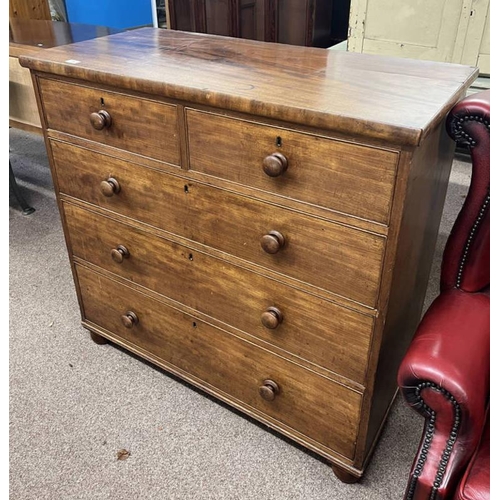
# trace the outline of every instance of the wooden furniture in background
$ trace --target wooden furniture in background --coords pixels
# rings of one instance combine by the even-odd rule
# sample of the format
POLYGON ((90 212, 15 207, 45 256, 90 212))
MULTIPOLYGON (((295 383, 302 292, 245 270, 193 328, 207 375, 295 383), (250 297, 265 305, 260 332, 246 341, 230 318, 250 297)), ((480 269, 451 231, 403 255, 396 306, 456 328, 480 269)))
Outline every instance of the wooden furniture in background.
POLYGON ((380 57, 147 28, 43 51, 43 57, 21 57, 21 64, 32 72, 84 325, 96 341, 110 340, 164 368, 328 459, 342 481, 356 481, 364 472, 396 392, 396 371, 420 318, 455 146, 444 130, 444 117, 474 79, 478 70, 469 67, 380 57))
POLYGON ((41 124, 30 74, 29 70, 20 66, 18 58, 22 54, 34 54, 40 50, 116 33, 120 31, 102 26, 95 26, 88 24, 66 23, 59 21, 48 21, 21 19, 10 19, 9 24, 9 125, 29 132, 42 133, 41 124))
POLYGON ((349 24, 348 51, 466 64, 479 67, 481 74, 490 76, 490 27, 489 0, 413 0, 410 7, 407 3, 390 0, 351 0, 351 10, 349 24))
POLYGON ((32 54, 43 49, 116 33, 120 31, 106 27, 55 21, 20 19, 10 19, 9 24, 9 125, 13 127, 36 133, 42 133, 40 120, 31 78, 29 70, 20 66, 18 59, 21 54, 32 54))
POLYGON ((168 0, 168 5, 171 28, 184 31, 189 31, 265 41, 299 45, 327 47, 332 44, 331 38, 333 5, 332 0, 291 0, 284 2, 272 0, 168 0))
POLYGON ((18 128, 31 132, 42 133, 41 125, 35 96, 29 71, 19 65, 17 57, 9 56, 9 125, 18 128))
POLYGON ((14 19, 51 20, 51 14, 48 0, 9 0, 9 21, 14 19))
MULTIPOLYGON (((21 54, 33 54, 42 49, 111 34, 120 31, 105 27, 45 20, 17 18, 9 20, 9 126, 34 133, 42 133, 41 123, 31 76, 29 70, 20 66, 18 59, 21 54)), ((16 180, 10 161, 9 162, 9 182, 10 188, 22 209, 23 215, 29 215, 35 211, 24 198, 16 180)))

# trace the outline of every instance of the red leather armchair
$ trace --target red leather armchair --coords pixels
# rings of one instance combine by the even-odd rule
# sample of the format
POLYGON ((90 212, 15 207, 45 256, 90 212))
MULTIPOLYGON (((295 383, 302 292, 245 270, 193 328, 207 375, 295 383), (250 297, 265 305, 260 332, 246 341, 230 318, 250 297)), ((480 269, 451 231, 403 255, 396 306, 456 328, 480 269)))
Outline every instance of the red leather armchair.
POLYGON ((441 267, 441 290, 422 320, 399 369, 398 384, 407 403, 425 418, 425 425, 419 448, 411 470, 405 500, 434 500, 443 499, 468 500, 489 499, 490 484, 489 467, 489 340, 490 226, 489 220, 490 118, 490 95, 488 91, 463 99, 450 112, 447 122, 447 131, 453 139, 468 146, 472 157, 472 177, 469 191, 446 244, 441 267))

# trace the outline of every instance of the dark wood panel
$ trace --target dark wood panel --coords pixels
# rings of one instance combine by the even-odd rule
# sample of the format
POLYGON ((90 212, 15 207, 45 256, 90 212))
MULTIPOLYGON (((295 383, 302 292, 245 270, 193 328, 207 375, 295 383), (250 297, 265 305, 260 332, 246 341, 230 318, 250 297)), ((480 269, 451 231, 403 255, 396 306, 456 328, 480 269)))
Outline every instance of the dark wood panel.
POLYGON ((204 6, 200 8, 205 10, 206 24, 202 32, 225 36, 233 36, 233 23, 231 17, 230 4, 230 0, 204 0, 204 6))
POLYGON ((350 4, 350 0, 326 0, 328 1, 315 2, 312 13, 313 21, 311 36, 311 41, 308 45, 325 48, 333 45, 340 41, 334 39, 334 33, 340 26, 345 25, 346 35, 342 40, 347 40, 347 30, 349 18, 348 12, 350 4), (342 4, 346 5, 347 13, 344 18, 334 16, 334 9, 338 4, 342 4))
POLYGON ((87 150, 53 141, 52 150, 60 189, 64 193, 152 225, 257 264, 265 268, 313 285, 372 307, 376 306, 385 242, 385 238, 349 227, 307 216, 233 193, 101 155, 87 150), (272 246, 274 238, 266 236, 272 231, 277 231, 284 236, 284 245, 274 254, 267 253, 262 247, 264 237, 272 246), (116 179, 120 186, 118 195, 106 196, 101 192, 101 183, 110 178, 116 179))
POLYGON ((168 0, 170 21, 172 29, 184 31, 196 31, 195 19, 194 15, 195 9, 193 8, 194 0, 177 1, 175 0, 168 0))
POLYGON ((252 114, 348 134, 386 140, 389 144, 416 144, 439 123, 457 100, 463 87, 471 83, 478 73, 477 68, 426 61, 376 56, 260 42, 165 30, 143 28, 53 49, 39 57, 21 56, 20 63, 34 69, 163 96, 252 114), (79 64, 70 64, 66 60, 78 60, 79 64))
POLYGON ((310 45, 312 41, 312 25, 313 21, 310 3, 314 3, 307 0, 290 0, 286 2, 278 2, 278 42, 293 45, 310 45))
POLYGON ((293 0, 285 2, 274 0, 169 0, 172 29, 174 29, 264 41, 268 41, 299 45, 311 45, 325 47, 329 46, 332 17, 332 8, 330 0, 293 0))
POLYGON ((65 218, 68 228, 74 255, 134 282, 142 285, 270 343, 295 355, 331 370, 358 383, 363 385, 374 318, 356 313, 287 286, 263 276, 229 264, 213 257, 72 205, 65 203, 65 218), (273 329, 264 327, 261 316, 270 307, 278 308, 282 315, 282 322, 273 329), (129 253, 118 262, 114 261, 112 254, 120 245, 129 253))
MULTIPOLYGON (((231 27, 230 36, 240 38, 271 42, 276 42, 278 30, 277 21, 277 10, 276 6, 277 0, 230 0, 229 12, 231 20, 231 27)), ((207 29, 208 34, 213 32, 207 29)))
POLYGON ((180 167, 180 142, 176 106, 155 101, 128 96, 85 86, 59 82, 55 80, 41 78, 40 83, 41 95, 48 127, 160 160, 180 167), (92 124, 93 117, 107 113, 109 118, 103 128, 98 131, 92 124))
POLYGON ((259 17, 258 7, 260 2, 256 0, 239 0, 238 13, 239 28, 237 33, 239 37, 248 39, 265 40, 263 31, 264 25, 263 21, 259 23, 258 17, 259 17), (261 25, 262 29, 258 30, 261 25))
POLYGON ((398 156, 396 152, 336 141, 325 138, 203 112, 187 109, 187 119, 189 143, 190 168, 207 174, 325 207, 337 211, 387 224, 390 210, 398 156), (285 157, 286 171, 275 177, 269 177, 263 169, 263 162, 277 153, 285 157))
POLYGON ((102 327, 132 344, 140 347, 230 396, 266 414, 298 432, 349 458, 353 456, 361 395, 258 347, 168 306, 77 265, 77 273, 84 305, 85 319, 102 327), (274 381, 279 389, 273 400, 265 400, 259 393, 272 397, 261 389, 267 379, 274 381), (125 327, 122 318, 129 311, 134 312, 139 321, 130 328, 125 327))

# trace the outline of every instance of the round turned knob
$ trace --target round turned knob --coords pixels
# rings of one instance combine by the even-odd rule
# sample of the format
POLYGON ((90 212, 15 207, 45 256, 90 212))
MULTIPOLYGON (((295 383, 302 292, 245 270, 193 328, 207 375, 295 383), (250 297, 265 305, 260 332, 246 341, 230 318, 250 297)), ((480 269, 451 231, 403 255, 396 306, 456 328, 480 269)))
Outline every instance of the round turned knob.
POLYGON ((124 259, 129 258, 130 254, 128 250, 125 246, 119 244, 116 248, 112 249, 111 254, 112 259, 116 262, 118 263, 122 263, 124 259))
POLYGON ((271 329, 276 329, 283 320, 283 315, 279 309, 275 307, 269 307, 261 314, 261 321, 264 327, 271 329))
POLYGON ((102 130, 111 126, 112 119, 110 114, 105 110, 99 110, 101 111, 90 113, 90 122, 93 128, 97 130, 102 130))
POLYGON ((123 315, 121 317, 121 321, 123 325, 127 328, 131 328, 139 322, 139 320, 137 316, 134 312, 130 311, 128 311, 123 315))
POLYGON ((273 401, 280 391, 278 384, 271 380, 264 380, 263 385, 259 387, 259 393, 262 398, 268 401, 273 401))
POLYGON ((263 161, 263 169, 266 174, 271 177, 277 177, 283 174, 287 170, 288 166, 288 162, 287 157, 280 153, 276 152, 266 157, 263 161))
POLYGON ((106 180, 101 182, 100 184, 100 188, 103 195, 107 197, 110 197, 120 192, 121 188, 120 185, 117 180, 111 177, 106 180))
POLYGON ((283 235, 277 231, 272 230, 261 238, 261 247, 266 253, 273 254, 277 253, 285 244, 285 239, 283 235))

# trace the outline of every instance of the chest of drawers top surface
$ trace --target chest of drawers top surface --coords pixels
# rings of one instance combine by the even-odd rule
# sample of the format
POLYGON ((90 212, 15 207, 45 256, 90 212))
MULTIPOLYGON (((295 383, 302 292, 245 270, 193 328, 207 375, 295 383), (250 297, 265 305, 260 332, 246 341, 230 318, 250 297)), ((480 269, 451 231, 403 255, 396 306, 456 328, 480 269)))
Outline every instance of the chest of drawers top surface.
POLYGON ((477 69, 460 65, 392 58, 284 45, 150 28, 135 30, 42 51, 36 54, 20 57, 20 64, 36 70, 192 102, 335 131, 345 134, 388 140, 393 143, 415 145, 442 119, 463 90, 477 75, 477 69))

